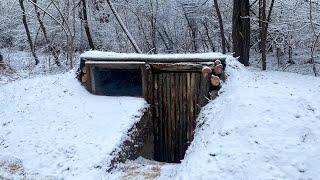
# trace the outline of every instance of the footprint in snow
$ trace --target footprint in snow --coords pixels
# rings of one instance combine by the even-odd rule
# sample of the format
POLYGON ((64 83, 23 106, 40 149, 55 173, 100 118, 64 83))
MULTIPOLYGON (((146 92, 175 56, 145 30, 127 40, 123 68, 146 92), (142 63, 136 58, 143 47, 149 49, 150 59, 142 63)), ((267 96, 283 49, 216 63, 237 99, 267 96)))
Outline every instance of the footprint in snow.
POLYGON ((307 110, 314 112, 315 112, 316 109, 309 105, 308 104, 307 110))
POLYGON ((227 132, 220 132, 219 135, 223 137, 226 136, 227 136, 231 133, 227 132))
POLYGON ((306 134, 301 137, 301 142, 305 142, 309 134, 309 133, 306 134))

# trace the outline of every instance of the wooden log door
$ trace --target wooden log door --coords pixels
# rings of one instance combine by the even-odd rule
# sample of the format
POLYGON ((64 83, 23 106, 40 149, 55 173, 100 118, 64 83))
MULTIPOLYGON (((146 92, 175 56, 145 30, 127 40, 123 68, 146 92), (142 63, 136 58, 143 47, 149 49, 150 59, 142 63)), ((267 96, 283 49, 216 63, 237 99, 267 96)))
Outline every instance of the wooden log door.
POLYGON ((164 162, 179 163, 184 158, 185 152, 193 138, 193 133, 196 123, 196 118, 199 112, 200 108, 198 104, 198 100, 200 88, 200 84, 201 72, 184 72, 174 71, 170 72, 166 71, 158 71, 152 73, 152 87, 150 87, 153 92, 150 96, 152 101, 152 114, 154 126, 155 154, 155 160, 164 162))

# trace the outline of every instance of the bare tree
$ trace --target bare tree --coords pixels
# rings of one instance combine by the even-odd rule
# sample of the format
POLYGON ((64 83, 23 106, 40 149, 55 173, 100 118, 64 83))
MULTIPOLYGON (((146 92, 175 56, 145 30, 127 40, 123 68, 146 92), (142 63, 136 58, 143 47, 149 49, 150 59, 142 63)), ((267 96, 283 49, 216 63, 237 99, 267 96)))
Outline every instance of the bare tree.
POLYGON ((311 55, 310 60, 309 62, 313 64, 313 71, 315 76, 318 76, 317 72, 316 67, 314 56, 315 52, 317 47, 316 46, 320 37, 320 31, 316 31, 315 24, 313 21, 312 5, 312 1, 310 0, 309 9, 309 17, 312 31, 314 38, 314 40, 312 44, 311 51, 311 55))
POLYGON ((210 34, 208 22, 206 21, 204 21, 203 24, 205 29, 206 35, 208 39, 209 43, 210 46, 212 51, 215 52, 215 47, 212 41, 212 38, 210 34))
MULTIPOLYGON (((74 65, 74 51, 75 47, 74 43, 76 30, 75 29, 75 3, 72 9, 72 22, 69 22, 68 18, 70 17, 64 15, 61 10, 57 4, 54 0, 51 0, 51 2, 57 11, 60 16, 61 20, 62 21, 60 21, 48 12, 46 8, 43 8, 41 7, 37 4, 32 1, 34 0, 27 0, 31 3, 44 13, 46 14, 58 24, 66 35, 67 43, 67 51, 68 57, 70 64, 70 68, 72 69, 74 65)), ((69 2, 70 1, 66 2, 69 3, 69 2)))
MULTIPOLYGON (((266 11, 267 9, 266 0, 259 0, 259 24, 260 32, 261 44, 262 62, 262 69, 265 70, 266 70, 266 58, 267 48, 267 44, 268 28, 271 17, 272 11, 274 4, 274 0, 271 0, 271 3, 269 7, 268 16, 266 11)), ((292 54, 292 50, 291 48, 291 52, 292 54)), ((290 49, 289 50, 290 52, 290 49)))
POLYGON ((198 52, 200 48, 198 47, 200 47, 197 40, 199 39, 199 28, 196 21, 196 17, 193 15, 191 14, 195 14, 196 10, 195 9, 200 5, 196 3, 185 3, 183 4, 182 5, 183 13, 187 23, 190 34, 191 42, 191 48, 192 52, 198 52))
POLYGON ((27 21, 26 15, 25 13, 24 0, 19 0, 20 7, 22 11, 22 19, 23 23, 26 33, 28 41, 31 51, 32 54, 35 60, 35 61, 36 66, 39 62, 38 58, 36 54, 35 49, 33 45, 33 43, 30 32, 27 21))
POLYGON ((40 27, 41 31, 42 30, 45 40, 47 43, 50 51, 51 51, 55 61, 56 65, 59 66, 61 65, 58 58, 59 58, 58 54, 55 49, 52 45, 48 37, 47 31, 45 26, 44 25, 43 21, 41 17, 40 11, 39 11, 37 6, 36 3, 37 5, 37 0, 33 0, 35 12, 36 12, 37 19, 39 23, 40 27))
POLYGON ((136 42, 133 38, 131 34, 123 22, 121 18, 117 12, 114 6, 113 7, 113 3, 109 0, 107 0, 107 2, 110 8, 117 20, 123 30, 128 38, 130 42, 134 48, 137 53, 142 53, 142 52, 138 46, 136 42))
POLYGON ((221 39, 222 51, 225 55, 226 51, 226 39, 224 33, 225 35, 224 31, 224 27, 222 17, 220 11, 219 5, 217 0, 214 0, 214 4, 216 12, 218 17, 220 32, 221 39))
POLYGON ((158 6, 158 0, 155 0, 153 3, 153 0, 149 0, 150 5, 150 9, 151 13, 150 11, 151 16, 150 19, 151 29, 152 49, 149 51, 153 50, 156 54, 157 52, 157 23, 158 17, 157 19, 158 8, 159 4, 158 6))
POLYGON ((95 49, 92 37, 89 26, 88 21, 87 13, 87 9, 86 0, 81 0, 82 4, 83 17, 82 21, 83 19, 83 23, 84 27, 87 37, 90 49, 94 50, 95 49))

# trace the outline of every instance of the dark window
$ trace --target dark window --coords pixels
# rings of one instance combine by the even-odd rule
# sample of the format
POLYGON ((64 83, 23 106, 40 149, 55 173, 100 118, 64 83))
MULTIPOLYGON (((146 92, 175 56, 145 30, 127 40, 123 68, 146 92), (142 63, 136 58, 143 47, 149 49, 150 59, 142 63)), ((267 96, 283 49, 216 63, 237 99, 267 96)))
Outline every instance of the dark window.
POLYGON ((142 79, 141 70, 139 69, 120 69, 100 68, 94 67, 93 70, 94 80, 93 89, 94 93, 98 95, 121 96, 143 96, 142 79))

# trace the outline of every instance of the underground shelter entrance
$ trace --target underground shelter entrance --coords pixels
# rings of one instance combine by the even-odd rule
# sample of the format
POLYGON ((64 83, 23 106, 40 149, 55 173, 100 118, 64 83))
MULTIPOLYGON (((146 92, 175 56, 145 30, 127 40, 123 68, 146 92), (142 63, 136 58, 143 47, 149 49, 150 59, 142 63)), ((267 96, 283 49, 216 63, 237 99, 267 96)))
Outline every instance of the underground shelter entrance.
POLYGON ((207 104, 208 100, 217 96, 220 88, 220 79, 223 78, 226 56, 220 53, 186 54, 176 55, 153 55, 131 54, 111 53, 94 51, 90 51, 81 55, 81 59, 79 79, 89 92, 98 95, 143 97, 150 106, 141 120, 140 124, 136 125, 137 132, 133 140, 138 139, 143 145, 138 148, 137 142, 127 146, 133 148, 125 158, 133 158, 141 155, 141 156, 163 162, 178 163, 184 158, 185 152, 193 139, 193 135, 196 124, 196 119, 202 107, 207 104))

